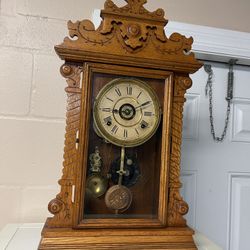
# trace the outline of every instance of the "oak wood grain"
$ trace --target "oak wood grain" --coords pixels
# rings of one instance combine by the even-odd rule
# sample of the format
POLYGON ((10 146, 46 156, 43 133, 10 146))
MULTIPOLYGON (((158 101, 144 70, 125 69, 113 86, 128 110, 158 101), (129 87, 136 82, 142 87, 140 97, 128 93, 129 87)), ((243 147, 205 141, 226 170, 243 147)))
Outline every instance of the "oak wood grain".
POLYGON ((74 22, 68 21, 69 37, 65 38, 62 44, 55 46, 56 53, 66 62, 61 68, 61 73, 67 80, 67 101, 66 126, 63 171, 62 177, 59 181, 61 188, 60 192, 49 204, 49 210, 54 216, 48 219, 43 230, 39 249, 122 249, 126 250, 141 249, 197 249, 192 239, 193 231, 187 227, 186 222, 183 217, 188 211, 188 206, 181 196, 180 166, 183 109, 186 91, 192 84, 189 74, 197 71, 202 65, 191 52, 193 40, 177 33, 172 34, 169 38, 165 35, 164 28, 168 21, 164 17, 164 12, 161 8, 151 12, 145 9, 146 0, 126 0, 125 6, 121 7, 116 6, 111 0, 106 0, 101 14, 102 22, 98 29, 88 20, 74 22), (92 115, 93 102, 100 89, 111 80, 121 77, 139 78, 144 81, 154 89, 160 101, 163 110, 161 125, 152 140, 136 149, 140 162, 144 167, 142 173, 146 181, 140 180, 131 189, 134 193, 134 206, 127 210, 126 218, 122 216, 114 218, 111 213, 104 205, 102 198, 86 204, 85 195, 86 179, 88 175, 88 155, 94 150, 95 144, 99 146, 104 158, 104 165, 103 173, 106 174, 111 161, 119 154, 116 147, 102 143, 93 130, 92 126, 93 122, 92 115))
POLYGON ((52 229, 44 229, 42 233, 43 235, 39 249, 41 250, 54 249, 117 249, 129 250, 142 249, 178 249, 187 250, 191 249, 193 250, 197 249, 192 238, 193 232, 194 231, 186 227, 174 228, 169 227, 164 229, 147 229, 134 230, 132 229, 122 230, 100 229, 90 230, 52 229))

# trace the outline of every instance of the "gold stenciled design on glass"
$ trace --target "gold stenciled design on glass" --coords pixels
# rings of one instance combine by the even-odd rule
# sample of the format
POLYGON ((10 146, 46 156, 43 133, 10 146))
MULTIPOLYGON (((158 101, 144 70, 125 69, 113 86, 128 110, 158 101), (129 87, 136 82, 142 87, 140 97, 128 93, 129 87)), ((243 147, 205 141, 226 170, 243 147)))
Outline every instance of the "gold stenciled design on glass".
POLYGON ((94 104, 94 127, 97 134, 109 142, 118 146, 127 147, 133 147, 138 146, 144 143, 152 137, 156 131, 159 125, 161 116, 161 110, 158 98, 153 89, 146 83, 140 80, 136 79, 119 78, 112 81, 107 84, 99 91, 94 104))

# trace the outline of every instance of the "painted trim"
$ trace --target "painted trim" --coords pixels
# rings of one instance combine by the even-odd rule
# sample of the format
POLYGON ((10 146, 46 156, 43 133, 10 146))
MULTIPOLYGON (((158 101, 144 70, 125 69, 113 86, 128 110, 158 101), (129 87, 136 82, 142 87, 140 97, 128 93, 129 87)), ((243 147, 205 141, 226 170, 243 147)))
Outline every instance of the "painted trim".
POLYGON ((184 96, 186 97, 186 101, 184 106, 183 125, 183 140, 198 140, 199 132, 199 127, 200 101, 200 94, 198 94, 189 92, 184 96), (186 113, 188 112, 188 107, 191 111, 190 113, 186 113))
POLYGON ((250 33, 236 31, 204 26, 174 22, 169 22, 166 28, 166 32, 168 36, 174 32, 178 32, 189 37, 191 35, 194 39, 193 50, 196 54, 199 59, 227 62, 231 58, 235 58, 239 59, 239 64, 250 65, 250 33))
MULTIPOLYGON (((181 193, 183 194, 183 197, 186 202, 187 200, 187 198, 182 192, 188 191, 192 193, 189 193, 189 196, 192 197, 192 202, 188 204, 190 205, 191 204, 194 206, 190 207, 189 213, 192 212, 191 217, 192 221, 189 221, 191 227, 195 230, 196 230, 196 219, 197 201, 197 170, 182 170, 181 172, 181 176, 182 184, 183 184, 181 193), (185 188, 185 184, 184 179, 186 179, 186 183, 190 182, 189 183, 189 185, 192 185, 193 189, 191 190, 184 190, 185 188)), ((187 220, 187 217, 186 218, 187 220)))

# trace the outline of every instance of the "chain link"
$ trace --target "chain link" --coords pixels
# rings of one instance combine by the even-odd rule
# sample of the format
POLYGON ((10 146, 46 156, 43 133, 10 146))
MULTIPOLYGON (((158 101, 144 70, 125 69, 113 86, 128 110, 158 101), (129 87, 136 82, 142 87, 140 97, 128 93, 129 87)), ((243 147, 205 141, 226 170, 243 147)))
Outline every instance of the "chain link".
POLYGON ((212 66, 207 64, 203 66, 205 70, 208 75, 208 78, 205 90, 205 95, 209 97, 209 113, 210 123, 211 133, 214 140, 214 141, 218 142, 222 142, 225 138, 227 131, 229 123, 231 108, 231 104, 233 97, 233 85, 234 77, 233 66, 236 62, 238 60, 230 60, 229 63, 228 84, 227 95, 226 99, 227 103, 227 108, 225 122, 224 128, 222 133, 220 137, 216 136, 214 124, 213 105, 213 84, 212 86, 213 81, 213 77, 214 73, 213 74, 212 66))

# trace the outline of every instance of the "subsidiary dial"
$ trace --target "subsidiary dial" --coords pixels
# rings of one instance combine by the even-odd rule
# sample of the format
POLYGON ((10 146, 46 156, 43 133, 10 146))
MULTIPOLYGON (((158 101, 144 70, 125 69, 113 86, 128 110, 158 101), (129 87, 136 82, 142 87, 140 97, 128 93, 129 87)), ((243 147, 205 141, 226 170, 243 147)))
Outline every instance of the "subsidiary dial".
POLYGON ((100 91, 96 99, 94 106, 94 125, 99 135, 108 141, 118 146, 131 147, 137 146, 142 144, 151 138, 158 128, 160 120, 160 106, 158 98, 154 92, 148 85, 148 84, 139 80, 131 79, 115 79, 103 87, 100 91))

